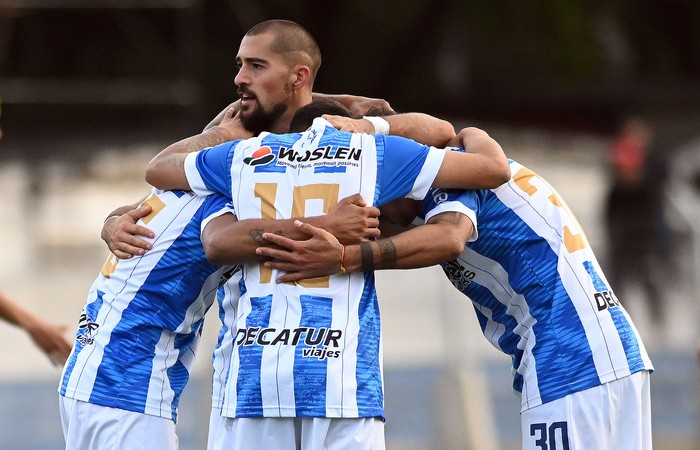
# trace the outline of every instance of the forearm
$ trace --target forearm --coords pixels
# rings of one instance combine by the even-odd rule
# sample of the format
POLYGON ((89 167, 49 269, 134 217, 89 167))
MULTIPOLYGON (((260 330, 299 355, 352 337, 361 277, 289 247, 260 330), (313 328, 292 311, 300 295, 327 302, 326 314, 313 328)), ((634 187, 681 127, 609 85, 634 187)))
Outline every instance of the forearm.
POLYGON ((214 126, 197 135, 186 138, 172 144, 167 147, 159 153, 149 162, 149 166, 156 165, 174 154, 190 153, 197 151, 227 142, 237 138, 224 127, 214 126))
POLYGON ((0 318, 1 318, 8 323, 26 329, 33 315, 0 293, 0 318))
POLYGON ((418 226, 387 239, 365 242, 355 245, 345 247, 345 257, 343 263, 346 270, 350 272, 360 272, 383 269, 409 269, 426 267, 457 258, 462 252, 472 230, 471 221, 462 214, 450 213, 450 217, 444 217, 442 222, 418 226))
POLYGON ((298 227, 304 230, 312 238, 302 241, 297 241, 274 235, 266 235, 267 239, 280 246, 279 248, 261 247, 257 251, 272 259, 264 263, 267 267, 286 272, 277 278, 277 282, 290 282, 304 279, 349 272, 364 272, 380 269, 408 269, 429 266, 458 257, 462 252, 467 241, 473 230, 472 222, 465 215, 455 212, 444 212, 431 218, 431 223, 417 227, 388 239, 377 241, 364 241, 359 244, 343 246, 327 231, 307 223, 298 222, 298 227))
POLYGON ((312 95, 313 100, 326 99, 338 102, 347 108, 351 113, 353 117, 360 117, 369 113, 376 114, 394 113, 390 105, 386 100, 368 97, 345 94, 330 94, 314 93, 312 95))
POLYGON ((187 154, 217 145, 231 140, 231 135, 223 128, 216 126, 198 135, 192 136, 170 145, 153 158, 149 163, 146 169, 145 180, 151 185, 163 190, 178 189, 188 190, 190 187, 187 181, 184 169, 184 161, 187 154))
POLYGON ((47 322, 0 294, 0 317, 8 322, 21 328, 27 333, 36 344, 51 360, 56 365, 60 365, 64 364, 71 350, 71 343, 64 337, 67 327, 53 324, 47 322))
MULTIPOLYGON (((208 260, 214 264, 220 265, 229 264, 242 264, 260 262, 267 260, 267 258, 256 253, 256 249, 260 247, 274 247, 271 243, 263 238, 263 234, 273 234, 287 237, 296 240, 308 240, 308 235, 304 234, 294 223, 296 219, 250 219, 238 221, 229 221, 222 225, 218 224, 212 228, 209 224, 203 235, 203 243, 208 260)), ((324 227, 326 223, 326 216, 317 216, 303 219, 315 226, 324 227)))
POLYGON ((162 190, 190 190, 191 188, 187 179, 184 165, 186 157, 186 153, 175 153, 163 156, 151 161, 147 167, 145 175, 145 181, 151 185, 162 190))
POLYGON ((510 169, 508 161, 500 145, 485 132, 475 128, 469 128, 461 131, 456 140, 467 151, 447 151, 437 175, 433 183, 433 187, 464 189, 489 189, 497 187, 506 182, 510 179, 510 169))
POLYGON ((449 141, 455 137, 455 131, 453 126, 450 122, 422 113, 406 113, 382 117, 388 122, 390 126, 389 134, 409 138, 421 143, 437 147, 445 147, 449 141))
POLYGON ((184 164, 187 154, 238 139, 243 139, 251 137, 252 133, 244 128, 239 114, 234 108, 228 108, 219 124, 214 126, 197 135, 179 141, 169 146, 153 158, 149 163, 146 170, 146 181, 157 188, 165 190, 178 189, 188 190, 190 187, 185 175, 184 164))

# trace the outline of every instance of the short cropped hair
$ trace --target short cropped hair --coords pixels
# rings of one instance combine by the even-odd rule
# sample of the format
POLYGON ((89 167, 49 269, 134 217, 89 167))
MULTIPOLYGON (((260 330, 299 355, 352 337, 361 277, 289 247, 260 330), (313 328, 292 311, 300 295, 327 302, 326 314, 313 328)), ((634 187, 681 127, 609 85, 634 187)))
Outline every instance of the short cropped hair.
POLYGON ((272 51, 284 55, 288 62, 293 65, 302 62, 311 68, 312 81, 315 77, 321 64, 321 52, 313 36, 304 28, 300 25, 292 21, 276 19, 262 22, 252 27, 246 34, 246 36, 253 36, 271 32, 275 36, 271 47, 272 51))
POLYGON ((326 114, 348 117, 352 116, 348 108, 338 102, 327 99, 319 99, 298 109, 291 120, 290 125, 289 132, 294 133, 302 132, 309 128, 312 124, 314 119, 326 114))

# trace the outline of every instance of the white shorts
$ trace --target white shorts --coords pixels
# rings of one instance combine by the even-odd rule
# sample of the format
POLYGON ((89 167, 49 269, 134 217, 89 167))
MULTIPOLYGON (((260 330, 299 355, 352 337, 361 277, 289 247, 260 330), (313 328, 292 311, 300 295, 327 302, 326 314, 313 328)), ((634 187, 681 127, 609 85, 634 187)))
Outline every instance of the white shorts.
POLYGON ((178 440, 175 430, 175 424, 172 420, 160 417, 93 404, 60 396, 59 406, 64 437, 66 444, 66 450, 151 450, 155 449, 170 450, 178 450, 178 440))
POLYGON ((578 450, 601 449, 630 450, 651 450, 652 446, 649 371, 642 371, 621 379, 579 392, 567 396, 522 412, 521 423, 522 449, 527 450, 578 450))
POLYGON ((243 450, 256 449, 279 450, 385 450, 384 429, 384 422, 377 418, 242 418, 233 419, 217 416, 221 410, 213 407, 210 423, 208 450, 243 450))
POLYGON ((219 407, 212 406, 210 417, 208 432, 207 450, 213 450, 215 441, 215 436, 220 433, 219 429, 224 429, 227 418, 221 415, 221 408, 219 407))

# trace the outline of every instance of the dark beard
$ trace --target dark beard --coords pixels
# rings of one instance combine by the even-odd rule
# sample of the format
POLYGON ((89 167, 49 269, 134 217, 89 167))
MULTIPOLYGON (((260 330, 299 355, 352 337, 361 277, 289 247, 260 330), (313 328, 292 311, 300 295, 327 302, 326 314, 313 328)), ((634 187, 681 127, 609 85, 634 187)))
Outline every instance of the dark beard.
POLYGON ((264 131, 269 131, 274 123, 286 112, 288 105, 284 103, 278 103, 273 106, 271 110, 268 111, 261 107, 256 108, 249 114, 241 114, 241 121, 243 125, 248 131, 252 132, 256 135, 264 131))

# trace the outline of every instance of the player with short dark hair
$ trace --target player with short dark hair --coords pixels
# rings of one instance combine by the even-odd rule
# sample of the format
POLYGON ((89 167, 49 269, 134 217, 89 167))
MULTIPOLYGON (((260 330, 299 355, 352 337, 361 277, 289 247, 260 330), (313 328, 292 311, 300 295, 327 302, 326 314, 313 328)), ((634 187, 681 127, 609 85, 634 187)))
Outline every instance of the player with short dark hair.
POLYGON ((338 102, 328 99, 319 99, 297 110, 291 121, 289 131, 291 133, 299 133, 303 132, 311 126, 315 118, 320 117, 325 114, 343 117, 352 117, 348 108, 338 102))

